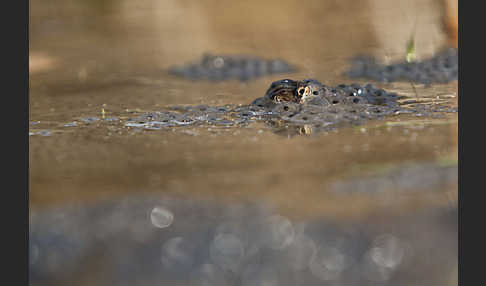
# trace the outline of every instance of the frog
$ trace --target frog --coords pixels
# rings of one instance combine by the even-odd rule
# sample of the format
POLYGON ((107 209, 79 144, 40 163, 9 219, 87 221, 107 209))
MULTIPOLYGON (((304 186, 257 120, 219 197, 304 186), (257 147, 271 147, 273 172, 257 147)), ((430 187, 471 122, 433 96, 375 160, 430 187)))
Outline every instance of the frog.
POLYGON ((355 83, 351 84, 340 84, 335 87, 328 86, 315 79, 308 78, 308 79, 299 80, 285 79, 274 81, 267 90, 263 97, 255 99, 251 104, 256 106, 274 108, 274 105, 279 103, 318 106, 322 107, 334 105, 346 105, 351 106, 357 104, 390 105, 397 105, 396 101, 399 97, 393 93, 389 93, 371 84, 363 86, 355 83))

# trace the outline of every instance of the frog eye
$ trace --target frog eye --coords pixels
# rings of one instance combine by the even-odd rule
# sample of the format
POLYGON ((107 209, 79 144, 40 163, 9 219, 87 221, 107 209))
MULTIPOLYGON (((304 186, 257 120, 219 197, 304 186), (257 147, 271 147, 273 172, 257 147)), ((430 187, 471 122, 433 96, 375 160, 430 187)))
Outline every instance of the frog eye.
POLYGON ((305 91, 304 88, 302 88, 297 92, 301 95, 303 95, 305 91))
POLYGON ((305 94, 306 96, 310 94, 311 92, 311 88, 308 86, 306 86, 305 89, 305 94))
POLYGON ((313 93, 312 91, 313 95, 318 95, 318 91, 313 91, 313 93))

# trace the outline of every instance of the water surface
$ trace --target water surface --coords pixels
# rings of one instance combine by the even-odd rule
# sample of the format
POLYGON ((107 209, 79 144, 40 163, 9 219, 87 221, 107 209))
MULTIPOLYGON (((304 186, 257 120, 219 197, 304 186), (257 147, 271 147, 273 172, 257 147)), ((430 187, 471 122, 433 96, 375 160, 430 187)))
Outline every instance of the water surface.
MULTIPOLYGON (((391 8, 381 1, 310 1, 304 5, 297 1, 252 1, 228 6, 223 0, 202 4, 189 1, 73 1, 30 2, 30 128, 29 132, 31 236, 31 285, 95 284, 186 285, 189 280, 200 285, 309 285, 328 283, 351 285, 402 284, 453 285, 457 260, 457 114, 446 114, 439 118, 399 115, 327 132, 277 129, 258 123, 235 127, 214 126, 182 127, 154 130, 126 127, 123 123, 128 118, 174 105, 204 105, 246 104, 263 95, 272 81, 287 77, 295 79, 315 78, 328 85, 354 82, 343 76, 351 57, 359 53, 369 53, 385 61, 400 60, 414 20, 402 21, 403 25, 393 24, 393 18, 418 19, 417 54, 419 60, 441 49, 445 36, 439 32, 439 9, 431 3, 414 1, 391 8), (281 58, 300 67, 297 73, 264 77, 248 82, 230 81, 224 82, 190 81, 169 75, 166 70, 171 66, 199 59, 204 52, 254 55, 266 58, 281 58), (315 257, 312 263, 300 257, 309 251, 315 257), (430 254, 426 263, 420 253, 430 254)), ((422 103, 457 106, 457 82, 428 86, 404 82, 375 85, 422 103)))

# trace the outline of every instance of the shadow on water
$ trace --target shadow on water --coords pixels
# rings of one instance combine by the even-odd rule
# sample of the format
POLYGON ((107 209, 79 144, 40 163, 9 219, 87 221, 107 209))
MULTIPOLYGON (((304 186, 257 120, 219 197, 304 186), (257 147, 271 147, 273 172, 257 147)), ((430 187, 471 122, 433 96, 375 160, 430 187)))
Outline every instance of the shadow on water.
MULTIPOLYGON (((457 277, 457 82, 428 85, 346 78, 345 73, 352 65, 350 59, 359 54, 370 54, 383 65, 403 61, 406 44, 416 23, 416 59, 425 59, 441 50, 448 39, 441 27, 440 1, 330 1, 244 1, 231 5, 219 0, 201 3, 193 1, 46 1, 30 0, 30 124, 29 128, 30 212, 29 260, 30 285, 337 285, 456 285, 457 277), (248 104, 263 96, 272 82, 285 78, 300 80, 314 78, 329 86, 370 84, 396 96, 397 105, 376 106, 359 103, 316 110, 313 106, 287 105, 300 111, 263 109, 248 104), (169 73, 170 68, 195 61, 206 53, 218 55, 247 55, 252 58, 281 59, 297 68, 295 72, 263 73, 244 81, 191 81, 169 73)), ((243 67, 268 71, 274 68, 245 62, 243 67)))

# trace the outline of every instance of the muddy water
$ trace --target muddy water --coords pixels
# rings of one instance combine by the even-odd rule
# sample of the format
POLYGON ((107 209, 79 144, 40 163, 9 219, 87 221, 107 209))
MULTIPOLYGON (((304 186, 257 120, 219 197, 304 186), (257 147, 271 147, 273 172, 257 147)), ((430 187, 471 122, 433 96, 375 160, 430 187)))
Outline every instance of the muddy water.
MULTIPOLYGON (((286 77, 300 79, 312 77, 330 85, 352 82, 341 75, 349 66, 348 58, 358 53, 370 53, 385 61, 399 60, 415 20, 420 28, 417 38, 417 57, 423 58, 440 49, 446 38, 441 34, 437 2, 413 1, 393 8, 380 1, 312 1, 303 6, 299 1, 251 1, 230 6, 221 0, 203 4, 187 1, 72 1, 31 2, 30 45, 30 154, 31 261, 32 285, 60 283, 95 284, 186 285, 187 281, 201 285, 312 285, 324 282, 351 285, 358 283, 425 283, 429 285, 454 285, 457 261, 457 114, 447 114, 439 118, 398 115, 360 125, 319 133, 279 130, 257 123, 242 127, 177 127, 160 130, 146 130, 126 127, 119 122, 142 113, 173 105, 200 105, 247 104, 264 93, 272 81, 286 77), (189 81, 168 75, 167 67, 199 59, 203 52, 248 54, 268 58, 281 58, 301 68, 294 74, 269 76, 248 82, 231 81, 218 83, 189 81), (293 235, 270 235, 274 240, 283 239, 283 246, 269 247, 257 243, 274 226, 293 235), (309 241, 317 245, 309 261, 282 264, 286 257, 304 253, 309 241), (156 206, 174 219, 168 227, 149 216, 156 206), (254 260, 260 255, 273 257, 256 270, 254 260), (322 246, 321 241, 345 239, 345 244, 322 246), (237 225, 221 233, 221 226, 229 222, 237 225), (428 263, 420 259, 420 252, 429 252, 428 263), (343 254, 346 245, 355 246, 357 250, 343 254), (253 228, 246 225, 250 221, 267 227, 253 228), (405 19, 400 26, 389 19, 405 19), (204 251, 194 253, 194 244, 204 251), (185 255, 173 257, 174 252, 181 251, 185 255)), ((457 106, 457 82, 429 87, 407 83, 376 85, 423 103, 457 106)))

